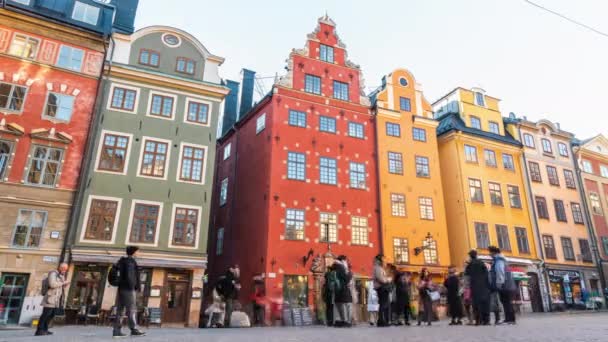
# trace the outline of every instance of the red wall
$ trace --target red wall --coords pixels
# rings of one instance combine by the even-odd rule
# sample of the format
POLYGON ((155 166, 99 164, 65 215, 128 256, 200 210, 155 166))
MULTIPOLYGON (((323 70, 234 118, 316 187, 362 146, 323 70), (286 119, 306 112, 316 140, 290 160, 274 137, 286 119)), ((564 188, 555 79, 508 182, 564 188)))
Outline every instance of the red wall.
MULTIPOLYGON (((27 86, 28 80, 32 80, 27 93, 23 112, 19 114, 8 114, 0 110, 0 120, 5 119, 7 123, 15 123, 25 128, 25 134, 19 138, 14 151, 15 153, 10 173, 8 177, 10 182, 20 183, 26 176, 23 171, 27 168, 32 140, 29 134, 35 129, 49 129, 54 128, 58 132, 65 132, 72 136, 73 140, 70 144, 53 143, 49 144, 64 148, 64 159, 58 184, 58 188, 67 189, 75 189, 77 185, 83 153, 96 95, 98 80, 94 78, 33 63, 5 56, 0 56, 0 71, 3 75, 2 82, 17 84, 27 86), (75 96, 74 109, 70 123, 54 123, 42 117, 48 91, 47 84, 52 84, 54 92, 72 94, 76 89, 80 92, 75 96), (19 75, 17 81, 12 80, 15 74, 19 75), (65 91, 61 90, 63 84, 65 91)), ((0 138, 14 140, 15 136, 0 132, 0 138)), ((48 146, 49 142, 45 140, 35 139, 34 143, 48 146)))

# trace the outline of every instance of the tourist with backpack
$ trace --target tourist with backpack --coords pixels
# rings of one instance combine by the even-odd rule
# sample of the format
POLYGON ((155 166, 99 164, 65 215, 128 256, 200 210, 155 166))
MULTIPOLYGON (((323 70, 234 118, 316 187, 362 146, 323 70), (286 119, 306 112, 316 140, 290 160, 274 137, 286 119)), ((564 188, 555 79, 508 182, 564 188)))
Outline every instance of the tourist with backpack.
POLYGON ((387 275, 383 263, 383 255, 377 255, 374 259, 373 277, 374 287, 378 294, 379 308, 378 320, 377 327, 388 327, 391 321, 390 312, 390 294, 392 290, 392 286, 391 279, 387 275))
POLYGON ((63 307, 65 295, 65 288, 69 286, 69 282, 66 278, 68 267, 68 263, 61 263, 56 270, 50 271, 42 283, 42 295, 44 296, 41 304, 43 311, 39 320, 35 336, 39 336, 52 335, 53 333, 48 330, 49 324, 53 319, 59 309, 63 307))
POLYGON ((230 326, 231 320, 235 305, 238 301, 239 296, 239 292, 241 288, 240 281, 240 270, 239 266, 235 264, 234 266, 229 267, 224 276, 220 279, 216 285, 216 290, 223 300, 225 304, 224 324, 223 327, 228 329, 230 326))
POLYGON ((503 323, 510 324, 515 324, 516 322, 512 300, 512 295, 516 288, 516 286, 512 274, 509 269, 506 259, 501 253, 500 249, 494 246, 490 246, 489 251, 493 261, 490 272, 490 286, 491 290, 498 293, 503 309, 505 318, 503 323))
POLYGON ((138 265, 135 258, 139 248, 135 246, 129 246, 125 248, 127 256, 122 258, 112 267, 108 278, 110 285, 118 287, 116 298, 116 304, 117 312, 113 327, 113 338, 120 338, 128 336, 121 332, 122 326, 122 316, 125 309, 128 320, 128 325, 131 331, 131 336, 145 336, 145 332, 140 331, 137 324, 137 312, 136 295, 141 286, 140 281, 140 277, 138 265))

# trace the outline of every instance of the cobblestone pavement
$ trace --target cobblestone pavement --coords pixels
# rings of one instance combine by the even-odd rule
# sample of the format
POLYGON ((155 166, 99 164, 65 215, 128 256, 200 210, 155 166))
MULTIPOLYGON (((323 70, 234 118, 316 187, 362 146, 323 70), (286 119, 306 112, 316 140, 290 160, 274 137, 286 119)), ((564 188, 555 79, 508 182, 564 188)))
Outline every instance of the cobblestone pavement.
MULTIPOLYGON (((383 342, 427 342, 432 341, 453 342, 476 342, 485 341, 500 342, 504 341, 515 342, 543 342, 608 341, 608 313, 578 313, 576 314, 538 314, 520 318, 517 326, 467 327, 469 326, 449 327, 445 321, 437 323, 430 327, 406 327, 374 328, 363 325, 349 329, 344 328, 340 329, 321 327, 285 328, 219 329, 193 329, 149 328, 147 337, 122 339, 126 341, 164 341, 179 342, 184 341, 229 342, 251 341, 256 342, 306 342, 311 341, 330 342, 347 341, 351 342, 364 341, 372 341, 379 339, 383 342)), ((9 341, 51 341, 55 342, 88 341, 112 341, 111 328, 107 327, 56 327, 54 336, 34 337, 32 330, 0 330, 0 342, 9 341)))

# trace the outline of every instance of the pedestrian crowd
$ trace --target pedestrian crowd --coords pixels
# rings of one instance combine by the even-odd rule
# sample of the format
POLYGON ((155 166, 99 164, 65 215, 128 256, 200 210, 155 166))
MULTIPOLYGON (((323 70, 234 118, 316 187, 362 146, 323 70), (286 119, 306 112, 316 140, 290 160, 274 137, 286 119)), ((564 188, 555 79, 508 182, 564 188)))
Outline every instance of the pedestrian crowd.
MULTIPOLYGON (((515 316, 511 298, 517 287, 507 261, 498 248, 491 245, 489 251, 492 258, 491 268, 487 267, 485 262, 479 259, 476 250, 470 251, 464 272, 459 274, 454 266, 450 266, 443 284, 436 284, 427 268, 422 268, 414 285, 413 275, 399 270, 395 265, 385 265, 382 254, 375 257, 372 278, 367 284, 367 307, 370 325, 381 327, 393 325, 411 325, 410 320, 414 317, 411 303, 412 289, 417 292, 418 308, 416 315, 417 325, 425 324, 429 326, 437 319, 436 304, 444 293, 447 299, 450 325, 462 325, 466 315, 468 325, 490 325, 490 314, 494 313, 494 324, 515 324, 515 316), (500 319, 501 306, 504 313, 504 321, 500 319)), ((331 265, 327 265, 323 279, 322 296, 324 307, 324 320, 329 327, 352 327, 354 320, 354 304, 358 298, 352 266, 346 255, 339 255, 331 265)), ((117 289, 116 304, 117 312, 113 327, 113 338, 127 337, 122 331, 122 316, 126 315, 131 336, 144 336, 145 332, 139 329, 137 319, 136 294, 141 289, 139 269, 136 259, 138 247, 130 246, 126 248, 126 255, 113 265, 108 275, 108 282, 117 289)), ((240 267, 235 264, 229 268, 213 287, 213 302, 205 312, 208 316, 207 327, 221 327, 250 326, 248 317, 242 310, 238 301, 240 288, 240 267)), ((35 336, 52 335, 48 325, 63 307, 65 296, 65 289, 68 285, 67 275, 68 265, 62 262, 56 270, 51 271, 42 283, 43 311, 37 326, 35 336)), ((253 325, 266 326, 266 316, 275 316, 280 307, 278 301, 267 298, 264 289, 264 280, 254 278, 254 289, 250 298, 253 310, 253 325)))

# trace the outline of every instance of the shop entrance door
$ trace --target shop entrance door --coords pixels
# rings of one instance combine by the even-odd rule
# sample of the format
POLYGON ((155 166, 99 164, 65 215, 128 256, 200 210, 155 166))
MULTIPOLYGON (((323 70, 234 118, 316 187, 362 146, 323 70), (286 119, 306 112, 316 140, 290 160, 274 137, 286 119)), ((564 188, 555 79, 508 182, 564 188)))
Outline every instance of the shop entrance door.
POLYGON ((28 282, 29 275, 25 274, 3 273, 0 279, 0 283, 2 286, 0 293, 0 323, 11 324, 18 324, 28 282))
POLYGON ((190 296, 190 274, 183 272, 168 272, 165 281, 165 291, 162 304, 163 310, 163 323, 186 323, 189 310, 190 296))
POLYGON ((538 274, 531 272, 527 274, 530 277, 528 283, 529 288, 530 292, 530 296, 531 304, 533 312, 543 312, 543 306, 541 294, 539 281, 538 274))

